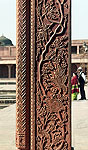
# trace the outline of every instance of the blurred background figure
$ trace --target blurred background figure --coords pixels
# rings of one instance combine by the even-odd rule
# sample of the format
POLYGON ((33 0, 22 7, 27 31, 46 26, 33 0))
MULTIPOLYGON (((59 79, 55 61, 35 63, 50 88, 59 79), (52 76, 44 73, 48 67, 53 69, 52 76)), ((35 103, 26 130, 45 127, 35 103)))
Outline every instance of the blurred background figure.
POLYGON ((78 78, 77 73, 73 73, 73 75, 71 81, 72 88, 71 92, 71 96, 72 100, 77 100, 77 96, 79 92, 78 83, 78 78))
POLYGON ((84 87, 86 79, 86 77, 83 71, 82 72, 82 67, 79 67, 78 70, 78 78, 80 91, 81 99, 78 100, 85 100, 86 99, 84 87))

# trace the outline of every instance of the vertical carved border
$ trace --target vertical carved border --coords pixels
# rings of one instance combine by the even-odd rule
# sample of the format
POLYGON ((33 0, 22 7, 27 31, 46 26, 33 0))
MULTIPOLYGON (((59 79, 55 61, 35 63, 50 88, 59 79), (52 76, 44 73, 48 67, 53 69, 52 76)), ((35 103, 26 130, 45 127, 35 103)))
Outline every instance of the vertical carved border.
POLYGON ((24 150, 22 149, 29 150, 29 130, 30 125, 29 120, 29 85, 30 78, 29 73, 29 38, 29 1, 27 0, 16 0, 16 20, 16 147, 20 150, 24 150))
POLYGON ((31 81, 31 85, 30 88, 31 92, 30 93, 31 97, 30 99, 31 103, 30 106, 31 110, 30 115, 31 121, 30 119, 31 123, 30 121, 31 126, 30 124, 31 127, 30 132, 30 137, 31 135, 30 140, 30 150, 35 150, 35 0, 31 0, 30 3, 30 21, 31 25, 30 30, 30 64, 31 64, 30 68, 30 72, 31 78, 30 76, 31 81))
POLYGON ((68 38, 69 42, 68 47, 69 47, 68 56, 68 61, 69 59, 68 63, 69 71, 68 72, 69 74, 68 79, 69 83, 68 87, 69 85, 68 89, 69 103, 69 112, 68 110, 69 114, 69 141, 68 139, 70 150, 71 148, 72 142, 71 144, 72 140, 71 129, 71 0, 69 0, 69 9, 68 14, 69 12, 68 18, 68 22, 69 24, 68 29, 69 37, 68 38))
POLYGON ((36 90, 37 88, 36 97, 36 128, 37 132, 36 139, 36 149, 48 149, 69 150, 71 149, 71 97, 70 99, 71 91, 70 75, 71 69, 71 65, 70 67, 71 61, 71 18, 70 14, 71 10, 71 1, 69 0, 54 0, 56 1, 50 0, 36 0, 36 26, 37 30, 36 37, 36 51, 37 55, 36 60, 37 67, 36 72, 36 80, 37 78, 36 85, 36 90))

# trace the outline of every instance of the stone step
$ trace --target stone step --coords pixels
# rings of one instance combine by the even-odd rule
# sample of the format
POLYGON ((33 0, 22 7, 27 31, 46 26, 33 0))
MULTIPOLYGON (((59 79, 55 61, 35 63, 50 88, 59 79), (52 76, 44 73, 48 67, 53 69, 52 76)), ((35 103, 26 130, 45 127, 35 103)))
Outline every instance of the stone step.
POLYGON ((5 97, 10 96, 16 96, 16 93, 0 93, 0 96, 7 96, 5 97))
POLYGON ((1 95, 0 93, 0 97, 3 96, 7 97, 8 96, 16 96, 16 93, 2 93, 1 95))
POLYGON ((16 96, 0 96, 0 99, 16 99, 16 96))
POLYGON ((0 99, 0 104, 7 104, 12 103, 10 104, 15 103, 16 103, 16 99, 9 99, 11 100, 7 99, 9 100, 4 100, 0 99))
POLYGON ((0 85, 16 85, 16 82, 0 82, 0 85))
POLYGON ((13 92, 11 93, 16 93, 16 90, 11 89, 13 90, 9 89, 11 90, 8 89, 5 89, 1 90, 0 88, 0 93, 8 93, 6 92, 10 93, 13 92))
POLYGON ((6 92, 16 91, 16 85, 15 84, 13 85, 7 85, 9 84, 6 85, 2 84, 4 85, 0 85, 0 92, 8 91, 6 92))

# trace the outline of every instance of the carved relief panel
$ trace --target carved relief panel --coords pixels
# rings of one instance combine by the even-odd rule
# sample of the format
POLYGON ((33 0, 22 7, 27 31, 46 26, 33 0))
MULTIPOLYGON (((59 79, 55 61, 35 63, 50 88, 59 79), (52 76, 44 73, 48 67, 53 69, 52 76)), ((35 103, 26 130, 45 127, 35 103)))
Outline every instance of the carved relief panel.
POLYGON ((70 2, 67 0, 36 0, 36 54, 36 106, 36 133, 37 136, 36 139, 37 146, 35 147, 39 150, 45 149, 46 150, 65 150, 70 149, 70 139, 68 143, 68 139, 70 138, 70 120, 69 107, 70 107, 69 103, 70 101, 68 92, 69 82, 68 76, 69 74, 68 58, 69 52, 69 36, 70 36, 68 32, 69 30, 69 12, 70 2))

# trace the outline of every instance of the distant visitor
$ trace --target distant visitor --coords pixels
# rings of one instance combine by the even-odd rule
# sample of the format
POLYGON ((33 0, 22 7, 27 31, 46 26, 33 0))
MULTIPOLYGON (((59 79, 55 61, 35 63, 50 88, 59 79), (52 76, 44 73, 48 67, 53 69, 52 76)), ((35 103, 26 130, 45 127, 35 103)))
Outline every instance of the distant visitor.
POLYGON ((78 79, 79 83, 80 93, 81 96, 80 100, 85 100, 86 99, 84 87, 86 79, 86 77, 83 71, 82 72, 82 67, 79 67, 77 71, 78 71, 78 79))
POLYGON ((72 92, 71 96, 72 100, 77 100, 77 96, 79 92, 78 84, 78 80, 77 73, 73 73, 73 75, 71 81, 72 88, 72 92))

